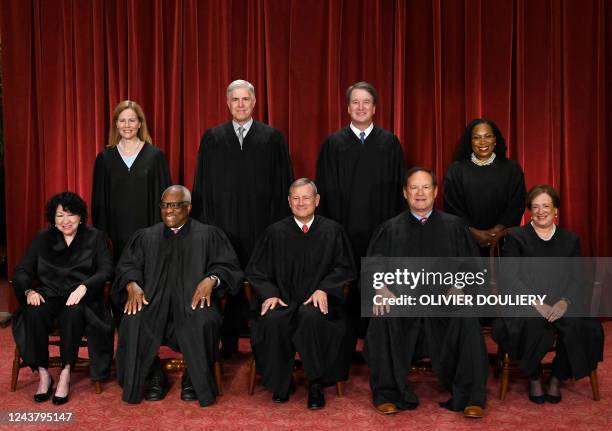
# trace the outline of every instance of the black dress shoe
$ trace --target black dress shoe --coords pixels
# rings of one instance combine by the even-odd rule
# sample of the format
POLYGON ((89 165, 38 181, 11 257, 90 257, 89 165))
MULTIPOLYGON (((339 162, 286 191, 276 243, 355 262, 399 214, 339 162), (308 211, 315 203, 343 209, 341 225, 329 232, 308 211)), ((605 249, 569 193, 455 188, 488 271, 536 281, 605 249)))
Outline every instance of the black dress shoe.
POLYGON ((290 385, 288 394, 284 397, 280 396, 275 393, 274 393, 272 397, 272 401, 276 403, 285 403, 289 400, 291 393, 292 395, 295 391, 295 385, 292 378, 290 385))
POLYGON ((323 391, 321 384, 311 384, 309 390, 308 398, 307 403, 307 407, 312 410, 320 409, 325 406, 325 399, 323 391))
POLYGON ((182 379, 181 384, 181 400, 186 401, 193 401, 197 400, 197 395, 186 368, 185 368, 182 379))
MULTIPOLYGON (((52 403, 55 405, 62 405, 67 403, 69 399, 69 393, 64 397, 59 397, 54 395, 52 398, 52 403)), ((70 387, 70 383, 68 389, 69 392, 70 387)))
POLYGON ((53 387, 54 382, 53 377, 49 376, 50 380, 48 388, 46 392, 45 393, 37 394, 34 395, 34 400, 39 403, 47 401, 50 399, 53 387))
POLYGON ((164 399, 167 392, 168 386, 167 378, 165 374, 162 370, 158 370, 145 384, 145 391, 144 396, 145 400, 150 401, 159 401, 164 399))
POLYGON ((561 402, 562 398, 561 395, 556 396, 548 394, 545 394, 544 397, 546 402, 553 404, 557 404, 561 402))

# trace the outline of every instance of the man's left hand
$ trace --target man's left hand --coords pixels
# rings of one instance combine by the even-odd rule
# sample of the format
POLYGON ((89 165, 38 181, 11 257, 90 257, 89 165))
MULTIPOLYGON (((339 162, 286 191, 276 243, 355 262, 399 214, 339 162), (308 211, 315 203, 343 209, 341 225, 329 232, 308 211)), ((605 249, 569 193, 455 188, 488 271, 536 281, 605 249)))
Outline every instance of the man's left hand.
POLYGON ((304 302, 304 306, 312 302, 315 307, 318 307, 323 314, 328 314, 328 305, 327 296, 326 292, 320 290, 316 290, 308 299, 308 300, 304 302))
POLYGON ((73 290, 69 296, 65 305, 70 306, 77 305, 83 297, 87 291, 87 287, 85 285, 81 284, 74 290, 73 290))
POLYGON ((193 310, 195 310, 199 303, 200 304, 200 308, 204 308, 204 305, 211 306, 211 297, 212 291, 216 284, 215 280, 209 277, 206 277, 199 283, 193 296, 191 305, 193 310))

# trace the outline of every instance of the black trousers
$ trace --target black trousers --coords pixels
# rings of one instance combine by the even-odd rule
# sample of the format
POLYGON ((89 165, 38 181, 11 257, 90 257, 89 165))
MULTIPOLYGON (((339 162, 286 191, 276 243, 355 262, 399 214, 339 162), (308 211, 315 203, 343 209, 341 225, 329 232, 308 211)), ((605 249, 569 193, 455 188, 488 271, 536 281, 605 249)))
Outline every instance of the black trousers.
POLYGON ((325 315, 312 305, 300 305, 292 304, 288 307, 278 307, 253 321, 251 341, 257 369, 262 378, 263 385, 277 395, 283 397, 289 393, 295 352, 299 352, 304 368, 305 377, 310 381, 326 384, 347 379, 351 349, 351 336, 343 313, 330 308, 329 314, 325 315))
POLYGON ((60 338, 59 347, 62 366, 75 363, 78 355, 78 351, 85 327, 84 308, 81 303, 73 306, 65 306, 67 297, 48 297, 40 306, 25 305, 23 312, 26 333, 24 350, 20 353, 25 363, 30 366, 48 368, 49 362, 49 336, 57 327, 60 338))

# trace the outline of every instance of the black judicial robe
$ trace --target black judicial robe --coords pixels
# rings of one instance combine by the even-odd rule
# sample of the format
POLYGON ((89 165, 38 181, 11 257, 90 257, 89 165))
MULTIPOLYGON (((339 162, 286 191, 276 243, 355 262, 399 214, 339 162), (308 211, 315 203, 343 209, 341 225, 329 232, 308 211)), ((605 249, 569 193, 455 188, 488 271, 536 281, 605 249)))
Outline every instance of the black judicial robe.
POLYGON ((306 377, 311 381, 334 382, 347 379, 352 341, 345 319, 343 287, 357 278, 347 235, 339 224, 324 217, 316 215, 308 233, 304 234, 295 221, 294 217, 290 216, 274 224, 267 229, 258 243, 246 270, 246 276, 257 294, 256 317, 253 321, 251 341, 258 371, 262 377, 263 384, 277 395, 284 396, 289 392, 295 349, 300 353, 306 377), (312 305, 302 305, 317 290, 322 290, 328 294, 329 313, 325 315, 312 305), (262 302, 271 297, 280 297, 289 307, 277 306, 275 310, 269 310, 262 318, 259 314, 262 302))
POLYGON ((518 163, 512 160, 496 158, 492 164, 487 166, 479 166, 473 163, 468 159, 454 161, 449 167, 446 173, 444 183, 444 195, 445 211, 463 218, 470 226, 479 229, 489 229, 498 224, 510 227, 519 225, 525 208, 525 185, 523 172, 518 163))
POLYGON ((139 403, 142 399, 145 379, 163 341, 169 341, 169 346, 182 352, 194 387, 201 405, 213 404, 217 391, 212 370, 218 346, 218 332, 221 322, 218 299, 227 293, 236 294, 243 278, 236 256, 225 234, 219 229, 190 219, 176 235, 161 223, 136 232, 124 250, 116 270, 116 277, 113 287, 113 301, 122 308, 127 299, 127 284, 131 281, 136 281, 144 291, 148 304, 135 315, 124 315, 119 330, 119 339, 116 358, 118 382, 123 388, 123 399, 130 403, 139 403), (213 306, 191 310, 192 297, 199 282, 209 275, 217 275, 222 283, 213 290, 213 306))
POLYGON ((26 365, 31 363, 32 352, 28 350, 29 345, 26 335, 23 308, 26 304, 25 290, 33 288, 32 283, 36 279, 41 283, 34 289, 44 297, 68 297, 73 290, 83 283, 88 289, 80 302, 84 307, 85 331, 88 341, 88 352, 91 359, 90 374, 93 381, 101 381, 109 378, 111 364, 113 356, 114 328, 108 307, 103 301, 103 292, 105 283, 111 280, 113 275, 112 261, 107 250, 104 233, 94 228, 81 224, 71 244, 67 246, 62 233, 54 227, 44 229, 37 235, 20 263, 15 269, 13 280, 16 296, 21 306, 13 318, 13 336, 26 365))
POLYGON ((98 154, 95 162, 93 180, 92 203, 92 224, 106 233, 113 243, 113 253, 115 263, 119 260, 122 251, 131 236, 136 230, 151 226, 160 221, 160 213, 158 205, 161 199, 161 194, 171 183, 170 173, 166 159, 162 151, 153 145, 145 143, 129 170, 116 147, 107 148, 98 154))
MULTIPOLYGON (((520 369, 525 375, 534 377, 539 374, 540 362, 554 345, 557 353, 553 363, 553 374, 562 380, 571 377, 578 379, 589 375, 591 371, 597 369, 597 363, 603 360, 603 346, 604 338, 603 329, 598 319, 594 318, 565 316, 552 323, 548 322, 534 310, 534 318, 508 318, 496 319, 493 323, 493 337, 514 360, 518 360, 520 369)), ((555 234, 549 241, 541 240, 530 223, 510 230, 505 237, 502 252, 503 257, 580 257, 580 246, 578 237, 572 232, 557 226, 555 234)), ((574 303, 568 306, 568 311, 582 299, 579 292, 573 293, 579 287, 568 271, 543 271, 530 271, 530 282, 537 286, 537 292, 548 292, 546 303, 552 305, 564 296, 574 303)))
MULTIPOLYGON (((414 408, 418 403, 418 398, 405 382, 412 362, 422 355, 428 356, 432 363, 432 368, 444 386, 452 392, 452 398, 447 406, 452 410, 460 411, 468 405, 484 405, 486 397, 486 384, 488 365, 487 353, 478 318, 397 318, 373 317, 370 322, 365 339, 364 354, 371 371, 370 383, 375 405, 392 402, 400 409, 414 408)), ((368 256, 401 257, 455 257, 478 256, 478 250, 463 220, 450 214, 434 210, 423 226, 410 212, 406 211, 384 223, 373 236, 368 249, 368 256)))
POLYGON ((317 165, 316 182, 321 198, 318 213, 339 222, 346 230, 352 244, 354 256, 358 269, 360 265, 360 258, 364 256, 372 234, 381 223, 398 214, 406 207, 402 192, 402 183, 405 166, 404 154, 398 139, 394 134, 375 126, 363 144, 348 126, 328 136, 321 147, 317 165))
POLYGON ((271 224, 288 215, 289 211, 287 200, 288 190, 293 178, 292 170, 287 145, 280 131, 255 120, 245 137, 242 150, 231 121, 222 125, 207 130, 201 139, 193 188, 192 217, 204 223, 220 227, 228 236, 239 258, 242 269, 246 266, 252 250, 260 234, 271 224))

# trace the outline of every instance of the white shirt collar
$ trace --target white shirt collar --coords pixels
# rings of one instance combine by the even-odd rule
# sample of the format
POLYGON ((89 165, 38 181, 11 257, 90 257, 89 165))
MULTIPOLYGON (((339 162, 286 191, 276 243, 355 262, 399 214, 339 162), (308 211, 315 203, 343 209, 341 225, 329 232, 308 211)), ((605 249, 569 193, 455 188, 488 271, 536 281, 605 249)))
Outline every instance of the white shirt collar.
MULTIPOLYGON (((301 230, 302 230, 302 226, 305 224, 301 222, 296 218, 294 216, 294 220, 300 229, 301 230)), ((314 220, 314 214, 313 216, 310 220, 310 221, 306 223, 306 227, 307 226, 309 230, 314 220)))
POLYGON ((252 117, 244 124, 240 125, 240 124, 233 120, 232 121, 233 127, 235 131, 236 135, 238 135, 238 128, 241 126, 244 128, 243 137, 245 137, 250 129, 253 123, 253 119, 252 117))
POLYGON ((410 211, 413 216, 419 221, 423 219, 423 218, 428 219, 431 215, 433 211, 434 210, 430 210, 425 216, 421 216, 414 213, 415 212, 410 211))
POLYGON ((176 234, 178 233, 183 226, 185 226, 185 222, 184 224, 176 228, 170 228, 173 233, 176 234))
MULTIPOLYGON (((357 137, 358 138, 360 138, 360 134, 362 131, 356 127, 355 127, 351 122, 350 127, 353 132, 357 137)), ((363 132, 365 133, 365 139, 367 139, 367 138, 373 129, 374 125, 372 122, 363 132)))

